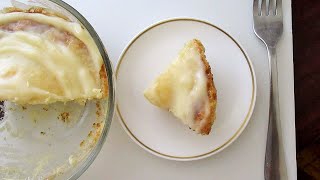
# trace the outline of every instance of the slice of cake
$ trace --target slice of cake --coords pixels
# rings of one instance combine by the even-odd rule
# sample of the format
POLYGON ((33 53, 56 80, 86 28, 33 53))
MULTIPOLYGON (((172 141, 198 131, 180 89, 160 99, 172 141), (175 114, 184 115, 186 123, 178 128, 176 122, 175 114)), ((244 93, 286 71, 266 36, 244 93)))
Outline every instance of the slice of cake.
POLYGON ((145 90, 144 95, 152 104, 159 107, 170 111, 185 124, 198 133, 203 135, 207 135, 211 132, 211 127, 215 119, 215 113, 216 109, 217 97, 210 66, 206 59, 204 47, 199 40, 194 39, 188 42, 180 52, 178 56, 169 67, 166 71, 159 75, 150 87, 145 90))
POLYGON ((62 102, 73 101, 83 102, 90 99, 99 99, 107 96, 107 86, 108 86, 106 73, 102 58, 96 45, 87 30, 78 23, 73 22, 62 16, 43 8, 32 8, 28 10, 23 10, 15 8, 6 8, 0 15, 0 101, 8 100, 20 104, 44 104, 53 103, 58 101, 62 102))

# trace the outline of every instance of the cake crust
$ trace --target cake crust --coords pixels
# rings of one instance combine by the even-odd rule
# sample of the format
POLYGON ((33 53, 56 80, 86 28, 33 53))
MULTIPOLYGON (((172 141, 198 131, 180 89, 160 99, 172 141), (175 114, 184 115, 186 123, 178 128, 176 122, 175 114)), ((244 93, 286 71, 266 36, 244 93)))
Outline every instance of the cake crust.
POLYGON ((213 79, 213 75, 211 71, 211 68, 206 58, 205 53, 205 49, 201 42, 197 39, 193 39, 192 42, 197 49, 201 57, 201 60, 205 68, 205 72, 207 79, 207 94, 209 99, 210 111, 208 117, 202 120, 203 116, 204 110, 201 111, 196 114, 195 113, 195 118, 196 122, 198 120, 202 121, 200 124, 199 133, 203 135, 207 135, 210 133, 213 122, 214 123, 216 116, 217 95, 217 91, 215 87, 213 79))

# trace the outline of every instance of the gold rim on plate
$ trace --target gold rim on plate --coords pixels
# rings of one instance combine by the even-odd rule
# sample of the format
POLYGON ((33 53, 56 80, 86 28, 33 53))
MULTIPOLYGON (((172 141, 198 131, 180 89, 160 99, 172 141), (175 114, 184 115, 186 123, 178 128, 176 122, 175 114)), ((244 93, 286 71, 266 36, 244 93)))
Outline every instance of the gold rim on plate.
POLYGON ((222 150, 233 142, 241 133, 244 129, 248 123, 253 111, 255 102, 256 92, 256 82, 254 72, 251 61, 249 59, 246 53, 242 48, 238 42, 230 35, 226 32, 220 28, 208 22, 202 20, 190 18, 173 18, 175 19, 170 19, 162 21, 152 25, 141 32, 130 42, 122 53, 116 68, 116 78, 117 80, 119 70, 122 63, 123 58, 132 45, 138 39, 147 32, 152 29, 160 25, 167 23, 178 21, 189 21, 201 23, 205 24, 220 31, 229 37, 239 48, 246 59, 250 70, 252 83, 252 93, 250 106, 248 110, 247 114, 243 122, 240 127, 231 138, 227 140, 224 144, 208 152, 199 155, 191 156, 174 156, 162 153, 155 150, 146 145, 137 138, 131 131, 125 122, 123 117, 120 111, 118 104, 116 106, 116 110, 119 116, 122 125, 131 138, 135 141, 141 146, 153 154, 158 155, 167 159, 184 161, 182 160, 192 160, 201 159, 207 157, 216 153, 222 150))

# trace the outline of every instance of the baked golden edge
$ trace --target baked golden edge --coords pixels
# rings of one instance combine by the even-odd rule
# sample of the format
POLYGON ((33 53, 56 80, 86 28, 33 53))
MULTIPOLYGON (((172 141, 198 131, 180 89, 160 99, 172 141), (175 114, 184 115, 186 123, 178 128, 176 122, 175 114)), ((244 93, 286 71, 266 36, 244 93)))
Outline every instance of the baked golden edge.
POLYGON ((199 40, 195 39, 193 39, 192 42, 197 49, 201 57, 201 60, 205 68, 205 72, 207 79, 207 92, 209 100, 210 110, 208 117, 205 119, 200 120, 206 122, 201 122, 201 125, 199 133, 203 135, 207 135, 210 133, 211 129, 216 117, 216 113, 217 95, 217 91, 214 84, 213 79, 213 75, 211 71, 211 68, 206 58, 205 53, 205 49, 201 42, 199 40))
MULTIPOLYGON (((25 10, 20 9, 15 7, 7 7, 9 8, 5 8, 1 11, 4 13, 18 12, 35 13, 40 13, 49 16, 54 16, 59 17, 68 21, 70 21, 67 17, 63 15, 48 9, 43 8, 39 7, 33 7, 29 9, 25 10)), ((102 65, 99 73, 101 86, 102 94, 102 98, 104 98, 108 96, 108 82, 106 70, 104 63, 102 65)))

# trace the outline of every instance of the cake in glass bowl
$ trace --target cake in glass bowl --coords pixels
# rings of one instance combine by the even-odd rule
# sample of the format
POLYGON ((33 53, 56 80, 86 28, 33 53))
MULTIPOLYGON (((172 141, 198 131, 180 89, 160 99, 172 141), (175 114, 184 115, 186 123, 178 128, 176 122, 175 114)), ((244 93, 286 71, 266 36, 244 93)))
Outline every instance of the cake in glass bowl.
POLYGON ((19 104, 47 104, 57 102, 64 102, 73 101, 82 102, 93 99, 100 99, 107 96, 108 92, 108 86, 105 68, 102 58, 97 47, 89 33, 78 23, 72 22, 67 18, 63 16, 45 9, 36 7, 27 10, 23 10, 16 8, 6 8, 0 18, 0 101, 10 101, 19 104))

